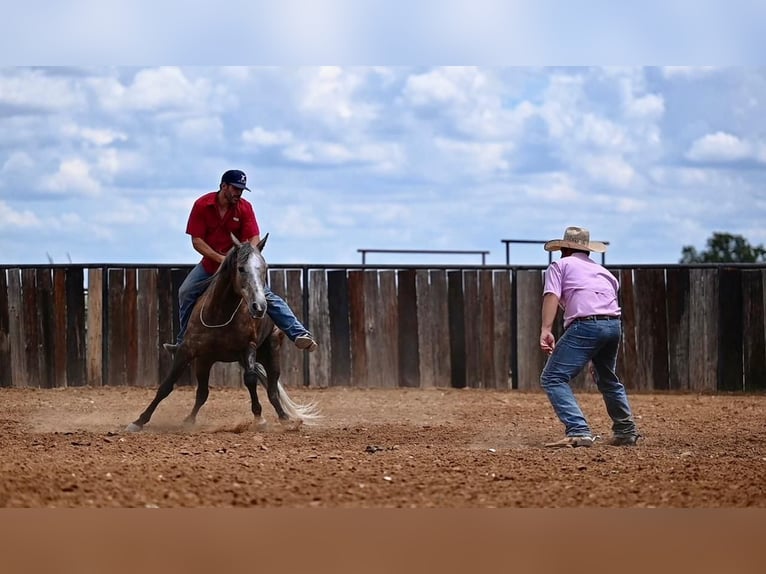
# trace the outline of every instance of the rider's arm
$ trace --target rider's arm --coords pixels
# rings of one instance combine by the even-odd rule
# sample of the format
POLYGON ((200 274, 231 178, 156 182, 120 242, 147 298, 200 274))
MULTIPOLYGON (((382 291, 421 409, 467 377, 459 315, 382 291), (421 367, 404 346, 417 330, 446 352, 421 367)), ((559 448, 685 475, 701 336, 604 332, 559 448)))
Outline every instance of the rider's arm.
POLYGON ((192 244, 194 249, 202 255, 211 259, 215 261, 220 264, 225 258, 225 255, 219 253, 212 248, 200 237, 192 237, 192 244))

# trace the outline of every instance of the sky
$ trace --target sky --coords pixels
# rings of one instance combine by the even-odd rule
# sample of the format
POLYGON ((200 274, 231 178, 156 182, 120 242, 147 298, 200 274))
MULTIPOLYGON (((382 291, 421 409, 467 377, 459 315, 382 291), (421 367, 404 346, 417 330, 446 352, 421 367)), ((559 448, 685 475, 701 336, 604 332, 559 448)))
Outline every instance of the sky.
MULTIPOLYGON (((244 195, 253 205, 263 234, 270 233, 265 255, 271 264, 360 264, 360 249, 448 250, 488 251, 487 264, 506 264, 503 239, 544 240, 560 238, 569 224, 591 229, 591 239, 610 242, 606 260, 612 264, 677 263, 686 244, 701 250, 714 231, 744 235, 753 245, 765 243, 766 171, 766 68, 748 60, 750 35, 738 43, 708 41, 685 53, 686 42, 668 43, 666 61, 693 62, 685 65, 643 65, 640 61, 664 61, 638 38, 639 50, 623 50, 619 29, 591 37, 597 52, 544 54, 542 58, 513 55, 501 62, 469 47, 472 31, 445 46, 438 32, 420 39, 410 61, 442 61, 446 64, 412 64, 400 50, 376 51, 377 35, 385 35, 363 16, 355 33, 347 20, 316 11, 290 32, 304 39, 279 61, 271 51, 255 66, 225 52, 200 50, 203 34, 177 34, 153 47, 155 53, 132 52, 136 40, 100 54, 87 48, 106 34, 87 26, 83 49, 67 52, 66 36, 51 34, 47 52, 5 23, 0 42, 5 62, 0 65, 0 264, 87 263, 194 263, 199 259, 184 228, 194 199, 216 189, 226 169, 244 169, 252 192, 244 195), (605 61, 601 43, 613 46, 621 64, 580 65, 577 61, 605 61), (316 29, 331 24, 345 33, 327 48, 316 29), (164 62, 137 65, 135 60, 164 62), (373 35, 365 44, 359 34, 373 35)), ((480 263, 480 255, 367 255, 368 264, 480 263)), ((549 257, 538 244, 511 247, 511 264, 545 265, 549 257)), ((485 11, 466 24, 499 33, 485 11)), ((93 16, 110 25, 132 21, 119 11, 93 16)), ((450 28, 464 11, 446 10, 438 26, 450 28)), ((34 7, 17 12, 17 23, 29 18, 34 7)), ((688 9, 684 16, 692 25, 699 16, 688 9)), ((419 31, 413 23, 402 33, 419 31)))

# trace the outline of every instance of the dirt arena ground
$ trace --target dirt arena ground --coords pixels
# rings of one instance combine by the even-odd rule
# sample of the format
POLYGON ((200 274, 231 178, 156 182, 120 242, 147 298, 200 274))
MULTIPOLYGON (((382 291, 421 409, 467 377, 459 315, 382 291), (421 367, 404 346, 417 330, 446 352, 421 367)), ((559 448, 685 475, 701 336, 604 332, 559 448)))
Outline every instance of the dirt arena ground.
POLYGON ((543 394, 447 389, 416 390, 288 389, 294 401, 317 401, 324 416, 319 425, 284 431, 261 392, 267 428, 254 430, 245 389, 213 389, 192 430, 180 424, 194 402, 193 388, 182 387, 165 400, 143 432, 134 435, 123 430, 153 398, 154 389, 129 388, 0 389, 0 507, 362 507, 465 508, 510 507, 766 507, 766 396, 630 395, 644 441, 638 449, 606 446, 610 426, 598 394, 578 394, 593 429, 605 439, 592 448, 552 450, 541 447, 544 442, 560 438, 563 432, 543 394))

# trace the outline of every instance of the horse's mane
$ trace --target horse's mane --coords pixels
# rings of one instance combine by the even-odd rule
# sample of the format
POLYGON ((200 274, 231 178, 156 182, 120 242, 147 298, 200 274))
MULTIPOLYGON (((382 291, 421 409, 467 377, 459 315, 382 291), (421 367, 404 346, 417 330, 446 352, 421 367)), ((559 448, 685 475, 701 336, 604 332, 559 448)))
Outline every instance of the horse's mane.
POLYGON ((203 285, 206 289, 215 281, 220 277, 224 280, 228 279, 231 268, 235 260, 237 265, 244 265, 255 249, 249 242, 244 242, 237 246, 235 245, 227 254, 224 260, 214 274, 204 281, 203 285))

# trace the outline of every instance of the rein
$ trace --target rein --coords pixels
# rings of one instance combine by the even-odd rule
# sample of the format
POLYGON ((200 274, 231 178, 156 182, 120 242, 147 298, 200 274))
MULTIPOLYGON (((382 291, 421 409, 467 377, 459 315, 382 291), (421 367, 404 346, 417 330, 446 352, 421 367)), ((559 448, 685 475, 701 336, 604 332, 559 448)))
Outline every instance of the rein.
POLYGON ((203 326, 207 328, 219 328, 224 327, 230 324, 233 320, 240 308, 242 303, 243 299, 240 299, 239 303, 235 309, 229 320, 222 324, 216 325, 210 325, 205 322, 203 316, 204 307, 207 297, 205 297, 200 310, 200 321, 203 326))

